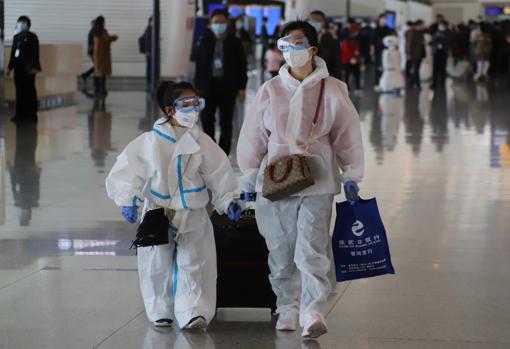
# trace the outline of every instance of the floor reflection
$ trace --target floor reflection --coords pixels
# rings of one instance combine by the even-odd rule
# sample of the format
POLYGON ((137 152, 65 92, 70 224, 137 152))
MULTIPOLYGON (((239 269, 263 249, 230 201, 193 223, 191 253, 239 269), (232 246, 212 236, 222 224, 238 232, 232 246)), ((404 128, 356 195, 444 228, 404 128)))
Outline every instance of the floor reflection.
POLYGON ((32 216, 32 209, 39 206, 41 169, 36 164, 36 153, 38 138, 37 127, 37 123, 23 123, 16 126, 16 144, 14 162, 9 167, 10 179, 14 202, 14 206, 18 208, 18 216, 20 226, 29 226, 32 216))
POLYGON ((425 124, 425 120, 429 118, 430 114, 430 102, 432 98, 430 88, 426 87, 424 83, 423 89, 418 93, 415 91, 410 91, 405 97, 404 117, 406 136, 406 144, 411 145, 412 152, 415 156, 420 154, 425 124))
POLYGON ((109 151, 114 151, 111 144, 112 113, 106 111, 106 108, 104 99, 95 99, 91 110, 88 115, 89 146, 91 151, 91 156, 97 168, 104 168, 107 155, 109 151))
MULTIPOLYGON (((199 349, 212 349, 228 347, 228 348, 235 347, 236 337, 242 341, 242 333, 237 332, 235 338, 230 338, 224 334, 215 333, 214 331, 202 332, 189 332, 171 328, 156 328, 149 326, 146 331, 143 343, 142 349, 199 349)), ((303 340, 299 332, 289 332, 275 331, 271 329, 264 330, 259 339, 259 346, 254 342, 245 343, 245 347, 256 348, 254 347, 278 349, 320 349, 321 347, 318 341, 314 340, 303 340)), ((228 325, 226 323, 221 326, 228 325)))

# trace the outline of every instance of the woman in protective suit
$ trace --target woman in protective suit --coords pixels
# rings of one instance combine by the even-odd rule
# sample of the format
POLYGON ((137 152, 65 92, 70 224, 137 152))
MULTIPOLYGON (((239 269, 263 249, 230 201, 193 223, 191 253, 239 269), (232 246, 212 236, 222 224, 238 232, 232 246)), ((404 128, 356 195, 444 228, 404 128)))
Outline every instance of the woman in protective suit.
POLYGON ((299 323, 303 329, 302 337, 315 338, 327 332, 326 320, 327 300, 331 287, 328 275, 331 265, 328 250, 331 246, 329 235, 334 195, 340 193, 343 181, 347 199, 352 202, 357 201, 358 185, 363 175, 363 152, 359 116, 349 98, 346 84, 329 76, 325 61, 316 56, 318 48, 316 31, 308 22, 295 21, 286 25, 278 42, 278 48, 282 50, 286 63, 281 69, 278 76, 268 81, 261 86, 248 112, 240 134, 238 146, 238 162, 243 175, 243 191, 257 192, 256 217, 260 232, 265 238, 269 252, 270 280, 277 299, 277 312, 280 316, 275 327, 279 330, 296 331, 299 323), (265 167, 272 164, 289 155, 304 154, 307 142, 309 144, 308 159, 315 184, 296 194, 274 202, 262 197, 265 167), (310 140, 309 136, 320 94, 322 79, 324 83, 322 106, 319 110, 317 126, 310 140))
POLYGON ((165 116, 156 122, 152 131, 144 133, 129 144, 119 156, 106 180, 107 195, 122 209, 122 214, 129 223, 137 222, 138 204, 144 203, 143 213, 161 207, 174 212, 171 224, 169 244, 138 248, 138 267, 141 290, 148 319, 157 327, 170 326, 175 316, 178 326, 185 329, 205 329, 215 315, 216 301, 216 282, 217 276, 215 243, 212 224, 205 206, 210 202, 208 190, 212 193, 212 203, 219 214, 226 212, 233 221, 240 218, 241 208, 233 199, 233 193, 237 188, 237 182, 227 156, 215 142, 198 128, 196 123, 205 103, 191 84, 184 82, 177 83, 165 82, 158 88, 158 101, 165 116))

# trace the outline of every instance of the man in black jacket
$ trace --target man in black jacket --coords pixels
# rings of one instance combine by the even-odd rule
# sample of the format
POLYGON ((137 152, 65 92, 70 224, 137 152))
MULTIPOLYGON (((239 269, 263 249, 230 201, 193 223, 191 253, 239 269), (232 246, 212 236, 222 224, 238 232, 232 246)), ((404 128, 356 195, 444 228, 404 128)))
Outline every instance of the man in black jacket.
POLYGON ((435 33, 432 38, 433 67, 433 77, 432 88, 440 87, 444 87, 445 82, 447 77, 447 62, 449 54, 451 42, 451 32, 448 27, 448 22, 444 20, 438 24, 437 29, 435 33))
POLYGON ((320 44, 319 56, 325 60, 330 76, 340 79, 341 75, 341 66, 340 51, 341 49, 340 44, 327 29, 327 21, 325 13, 317 10, 310 13, 308 21, 316 30, 319 36, 319 46, 320 44))
POLYGON ((377 86, 379 85, 379 81, 383 71, 382 62, 382 54, 385 47, 383 43, 384 38, 392 33, 392 29, 387 26, 387 18, 386 14, 381 14, 378 19, 377 27, 374 29, 372 45, 373 45, 374 56, 375 70, 375 85, 377 86))
POLYGON ((219 108, 221 134, 219 144, 226 154, 230 153, 232 139, 233 117, 236 100, 238 97, 240 102, 244 101, 246 95, 245 90, 247 82, 247 61, 241 41, 234 34, 227 31, 228 13, 222 9, 213 12, 211 19, 210 26, 200 41, 197 52, 196 63, 195 84, 207 102, 205 108, 201 115, 202 125, 206 134, 215 140, 215 113, 219 108))
POLYGON ((410 88, 415 87, 419 89, 421 88, 420 77, 420 69, 422 60, 425 56, 425 42, 423 29, 424 23, 422 20, 417 20, 416 22, 412 22, 409 30, 406 34, 406 56, 409 63, 410 64, 409 69, 410 74, 409 78, 410 88))
POLYGON ((8 77, 14 69, 14 78, 16 94, 16 106, 15 115, 12 121, 18 122, 23 121, 37 121, 37 95, 35 87, 35 77, 41 70, 39 59, 39 42, 36 34, 30 32, 31 20, 26 16, 22 16, 18 19, 16 27, 18 32, 14 37, 7 72, 8 77))

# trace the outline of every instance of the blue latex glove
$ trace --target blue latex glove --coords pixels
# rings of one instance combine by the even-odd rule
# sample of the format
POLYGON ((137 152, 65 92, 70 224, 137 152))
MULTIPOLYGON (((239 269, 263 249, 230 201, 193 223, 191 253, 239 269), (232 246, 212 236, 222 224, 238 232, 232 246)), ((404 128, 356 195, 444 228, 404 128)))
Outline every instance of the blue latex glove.
POLYGON ((227 212, 228 218, 232 221, 236 222, 240 220, 241 216, 242 210, 241 206, 237 203, 236 202, 232 202, 229 206, 227 212))
POLYGON ((242 191, 241 194, 241 200, 244 202, 255 202, 257 194, 255 193, 248 192, 242 191))
POLYGON ((359 199, 358 195, 359 191, 359 187, 357 183, 354 181, 348 181, 344 183, 344 188, 345 196, 348 202, 352 205, 354 205, 359 199))
POLYGON ((123 216, 128 222, 132 224, 136 223, 138 216, 138 207, 136 206, 131 206, 129 207, 123 206, 121 212, 123 216))

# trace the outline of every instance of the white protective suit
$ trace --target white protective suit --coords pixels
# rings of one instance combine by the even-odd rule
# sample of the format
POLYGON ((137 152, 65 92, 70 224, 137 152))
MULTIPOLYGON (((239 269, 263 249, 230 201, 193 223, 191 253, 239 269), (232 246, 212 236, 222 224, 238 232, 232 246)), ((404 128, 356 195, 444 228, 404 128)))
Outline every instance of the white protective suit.
POLYGON ((261 87, 248 111, 242 128, 237 150, 239 166, 244 176, 244 190, 257 191, 256 216, 260 232, 265 238, 269 251, 270 280, 277 299, 277 312, 281 314, 290 311, 300 311, 301 326, 307 314, 317 314, 324 318, 327 310, 327 297, 332 286, 327 276, 332 261, 328 260, 329 232, 332 209, 333 195, 341 192, 340 166, 343 181, 361 181, 364 169, 364 157, 358 113, 349 98, 346 84, 329 76, 325 62, 321 58, 315 57, 315 71, 301 83, 291 76, 286 65, 281 68, 278 76, 268 81, 261 87), (293 196, 276 202, 268 201, 261 196, 264 169, 268 161, 273 162, 287 155, 304 153, 304 146, 308 139, 310 127, 314 117, 322 79, 326 79, 323 103, 315 133, 310 143, 310 165, 316 184, 293 196))
POLYGON ((392 36, 393 35, 384 37, 383 42, 386 47, 383 52, 382 61, 383 69, 383 73, 378 84, 383 92, 390 92, 396 90, 405 89, 405 83, 403 75, 401 71, 401 61, 400 54, 398 49, 399 41, 398 37, 392 36))
POLYGON ((233 193, 237 188, 237 183, 228 158, 215 142, 196 127, 179 133, 168 123, 161 124, 165 119, 161 119, 156 122, 152 131, 143 134, 130 143, 119 156, 106 181, 106 186, 109 197, 119 206, 132 206, 133 202, 145 201, 144 212, 157 207, 175 208, 176 214, 172 222, 178 229, 177 234, 170 237, 170 244, 138 249, 138 265, 141 289, 147 315, 150 321, 166 318, 176 319, 179 326, 184 327, 193 317, 204 316, 209 324, 214 315, 216 304, 216 280, 217 276, 215 243, 212 224, 205 208, 209 201, 208 188, 212 193, 212 203, 219 213, 225 212, 233 199, 233 193))

